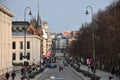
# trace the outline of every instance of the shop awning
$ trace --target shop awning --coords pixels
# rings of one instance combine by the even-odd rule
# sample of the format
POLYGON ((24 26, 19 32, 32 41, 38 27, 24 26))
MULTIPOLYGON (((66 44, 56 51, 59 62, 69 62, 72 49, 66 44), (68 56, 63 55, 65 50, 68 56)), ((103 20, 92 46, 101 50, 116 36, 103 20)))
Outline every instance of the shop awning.
POLYGON ((51 55, 51 51, 50 51, 45 54, 43 55, 46 57, 52 56, 51 55))

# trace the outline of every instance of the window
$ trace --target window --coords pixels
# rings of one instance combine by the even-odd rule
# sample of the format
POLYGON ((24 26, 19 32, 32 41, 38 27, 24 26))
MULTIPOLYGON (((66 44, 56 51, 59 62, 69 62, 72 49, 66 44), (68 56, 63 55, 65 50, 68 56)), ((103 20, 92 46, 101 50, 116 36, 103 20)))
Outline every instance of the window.
POLYGON ((12 60, 16 60, 16 53, 13 53, 12 56, 12 60))
POLYGON ((13 30, 16 31, 16 27, 13 27, 13 30))
POLYGON ((30 49, 30 41, 27 41, 27 49, 30 49))
POLYGON ((27 60, 30 60, 30 53, 27 53, 27 60))
POLYGON ((19 27, 19 30, 22 31, 22 27, 19 27))
POLYGON ((23 60, 23 53, 20 53, 20 60, 23 60))
POLYGON ((23 42, 20 42, 20 49, 23 49, 23 42))
POLYGON ((16 49, 16 42, 13 42, 12 45, 12 49, 16 49))

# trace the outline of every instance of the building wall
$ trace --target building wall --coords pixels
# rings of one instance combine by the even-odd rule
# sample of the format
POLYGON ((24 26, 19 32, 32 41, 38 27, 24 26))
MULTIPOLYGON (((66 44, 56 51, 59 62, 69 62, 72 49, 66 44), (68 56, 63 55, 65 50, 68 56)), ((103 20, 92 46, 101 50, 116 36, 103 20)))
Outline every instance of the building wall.
POLYGON ((47 40, 46 47, 47 45, 47 52, 50 51, 51 51, 52 42, 52 38, 50 36, 47 40))
POLYGON ((46 39, 43 39, 43 54, 44 56, 47 52, 47 45, 46 47, 47 42, 46 39))
POLYGON ((45 54, 49 51, 50 51, 52 43, 52 39, 50 33, 49 27, 47 22, 45 20, 43 23, 43 28, 45 31, 46 37, 47 35, 46 42, 44 45, 46 46, 46 49, 44 49, 45 52, 45 50, 47 51, 43 54, 45 54))
MULTIPOLYGON (((30 49, 28 49, 26 48, 26 53, 30 53, 30 60, 28 60, 30 63, 31 65, 34 61, 34 63, 39 63, 40 59, 40 41, 39 37, 35 36, 30 36, 32 37, 26 37, 26 46, 27 48, 27 41, 31 42, 30 43, 30 49)), ((16 60, 13 60, 13 63, 23 63, 24 59, 22 60, 20 60, 20 53, 23 53, 24 56, 24 37, 20 37, 16 36, 17 37, 14 36, 12 41, 15 42, 16 42, 16 49, 12 49, 12 53, 16 53, 16 60), (20 42, 23 42, 23 49, 20 49, 20 42)))
POLYGON ((7 72, 7 71, 11 71, 12 69, 12 59, 11 59, 12 57, 11 52, 11 48, 12 36, 11 32, 12 33, 11 29, 12 25, 12 16, 14 16, 14 14, 12 14, 12 12, 6 8, 6 7, 1 4, 0 5, 0 75, 1 75, 7 72))

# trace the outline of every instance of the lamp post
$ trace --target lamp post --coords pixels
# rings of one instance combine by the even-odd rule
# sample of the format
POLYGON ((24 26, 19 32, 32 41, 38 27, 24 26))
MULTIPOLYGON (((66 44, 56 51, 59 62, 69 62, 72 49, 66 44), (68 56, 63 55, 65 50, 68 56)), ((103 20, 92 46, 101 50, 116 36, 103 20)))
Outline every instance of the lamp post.
MULTIPOLYGON (((94 35, 94 25, 92 28, 92 47, 93 51, 92 49, 93 53, 93 66, 94 70, 93 74, 95 75, 95 48, 94 35)), ((89 7, 91 9, 92 19, 93 20, 93 8, 91 6, 87 6, 86 9, 86 13, 84 14, 89 14, 88 9, 89 7)), ((93 21, 92 23, 93 26, 93 21)))
POLYGON ((24 13, 24 24, 25 22, 24 26, 25 24, 24 33, 24 68, 25 72, 24 70, 24 76, 20 79, 24 80, 29 78, 27 76, 26 73, 26 69, 28 64, 27 60, 26 49, 26 10, 29 9, 30 10, 29 13, 30 17, 32 15, 30 7, 26 7, 24 13))
POLYGON ((42 64, 42 59, 41 58, 42 58, 43 46, 43 37, 40 37, 40 68, 41 70, 42 64))

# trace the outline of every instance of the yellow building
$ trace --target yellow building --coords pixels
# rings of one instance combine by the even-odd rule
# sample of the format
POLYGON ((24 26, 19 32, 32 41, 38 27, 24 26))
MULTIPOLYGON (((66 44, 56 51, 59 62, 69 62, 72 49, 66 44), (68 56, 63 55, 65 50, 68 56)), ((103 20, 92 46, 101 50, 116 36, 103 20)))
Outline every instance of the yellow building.
POLYGON ((0 75, 4 74, 6 71, 11 71, 12 69, 12 58, 11 51, 12 53, 11 49, 12 35, 12 30, 11 32, 12 24, 12 17, 16 15, 11 11, 5 7, 5 6, 0 3, 0 75))

